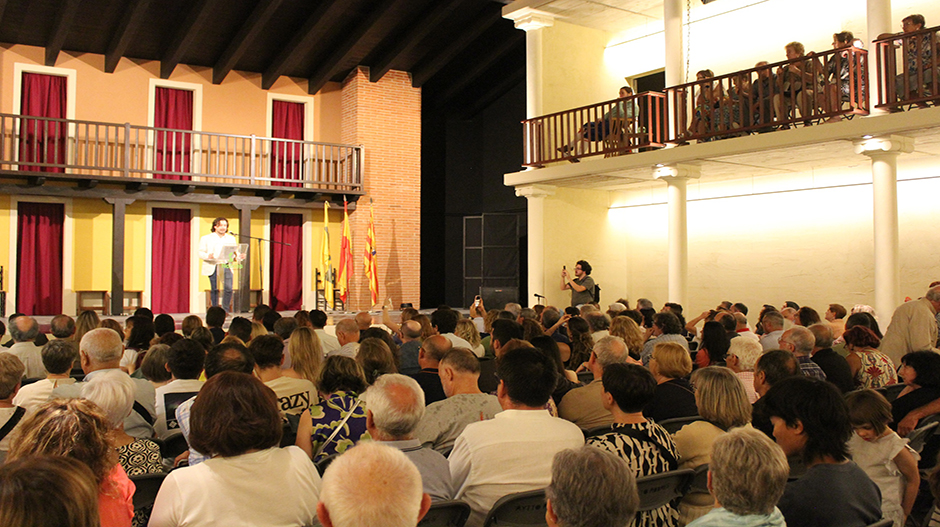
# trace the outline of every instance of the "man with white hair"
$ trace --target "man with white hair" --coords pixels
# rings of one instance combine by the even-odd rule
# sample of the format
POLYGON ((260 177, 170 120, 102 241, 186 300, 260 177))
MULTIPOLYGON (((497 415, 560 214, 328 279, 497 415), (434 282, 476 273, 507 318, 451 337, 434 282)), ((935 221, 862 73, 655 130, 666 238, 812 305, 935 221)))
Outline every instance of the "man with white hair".
POLYGON ((552 481, 546 489, 546 521, 549 527, 605 527, 630 525, 639 506, 639 499, 633 470, 626 461, 612 453, 592 446, 584 446, 580 448, 561 451, 554 456, 552 467, 552 481))
POLYGON ((760 338, 760 343, 765 352, 770 350, 779 349, 779 340, 783 333, 784 325, 784 317, 780 312, 774 311, 769 311, 764 314, 760 321, 765 334, 760 338))
POLYGON ((613 424, 613 415, 603 407, 603 388, 602 379, 604 368, 615 363, 626 363, 629 355, 626 345, 620 337, 608 336, 599 340, 594 346, 587 364, 594 376, 594 380, 587 385, 575 388, 566 393, 558 406, 559 416, 574 423, 584 430, 588 430, 613 424))
POLYGON ((925 297, 917 300, 904 303, 895 310, 878 350, 885 354, 896 364, 900 364, 901 357, 910 352, 925 350, 937 350, 938 330, 936 315, 940 310, 940 286, 935 286, 927 291, 925 297))
POLYGON ((326 356, 339 355, 355 358, 358 352, 358 343, 360 331, 356 321, 353 319, 343 319, 338 322, 335 328, 336 338, 340 346, 338 349, 327 352, 326 356))
POLYGON ((822 380, 826 380, 826 374, 811 358, 812 351, 815 344, 815 339, 812 333, 807 328, 800 326, 794 326, 784 332, 779 339, 779 348, 792 352, 800 365, 800 369, 804 376, 808 376, 822 380))
MULTIPOLYGON (((79 345, 79 353, 81 366, 86 375, 82 381, 74 384, 57 386, 53 391, 50 398, 80 398, 82 386, 102 372, 109 370, 119 370, 124 347, 119 334, 108 328, 97 328, 85 334, 79 345)), ((139 438, 152 438, 155 412, 155 389, 151 383, 143 379, 132 379, 135 387, 135 395, 131 413, 124 421, 124 429, 127 434, 139 438)))
POLYGON ((431 503, 430 496, 422 492, 421 475, 413 463, 399 450, 374 441, 362 443, 346 451, 331 464, 324 475, 316 514, 324 527, 415 527, 427 512, 431 503))
POLYGON ((752 404, 757 401, 758 395, 754 387, 754 371, 756 363, 763 352, 761 345, 757 340, 748 338, 737 338, 731 340, 729 349, 726 356, 726 364, 743 383, 750 403, 752 404))
POLYGON ((39 334, 39 324, 33 317, 22 315, 11 321, 9 329, 14 344, 7 350, 2 351, 14 355, 24 364, 25 368, 24 378, 43 378, 46 374, 41 357, 41 347, 34 343, 39 334))
POLYGON ((366 392, 364 398, 367 402, 366 419, 366 427, 372 439, 401 450, 417 467, 422 477, 423 489, 434 501, 451 500, 454 494, 447 460, 444 456, 430 448, 423 448, 420 441, 415 438, 415 431, 425 412, 424 392, 414 379, 400 374, 386 374, 379 377, 366 392))

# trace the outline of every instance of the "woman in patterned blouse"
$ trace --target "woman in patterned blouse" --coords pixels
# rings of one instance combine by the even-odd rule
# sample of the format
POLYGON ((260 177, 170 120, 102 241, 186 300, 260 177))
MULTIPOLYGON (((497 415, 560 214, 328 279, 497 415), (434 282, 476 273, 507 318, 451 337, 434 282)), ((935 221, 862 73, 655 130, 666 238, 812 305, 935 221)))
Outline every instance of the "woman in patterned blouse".
MULTIPOLYGON (((614 423, 609 430, 597 433, 587 438, 586 444, 612 452, 627 461, 637 478, 674 470, 678 467, 677 447, 668 433, 660 426, 646 419, 642 414, 643 408, 653 397, 657 384, 651 373, 644 367, 634 364, 613 364, 605 367, 603 373, 603 405, 614 416, 614 423)), ((668 504, 656 509, 637 513, 631 527, 676 527, 678 519, 678 511, 668 504)))
POLYGON ((897 383, 897 375, 895 366, 890 358, 877 350, 881 342, 875 333, 869 328, 862 326, 854 326, 843 334, 846 350, 849 352, 846 359, 855 380, 857 387, 864 389, 876 389, 888 385, 897 383))
POLYGON ((333 355, 325 360, 316 384, 321 401, 302 414, 297 434, 296 445, 304 449, 316 463, 332 454, 341 453, 363 438, 370 438, 366 430, 366 417, 364 405, 358 397, 366 388, 365 376, 361 367, 356 361, 348 357, 333 355), (338 433, 329 440, 338 427, 338 433))

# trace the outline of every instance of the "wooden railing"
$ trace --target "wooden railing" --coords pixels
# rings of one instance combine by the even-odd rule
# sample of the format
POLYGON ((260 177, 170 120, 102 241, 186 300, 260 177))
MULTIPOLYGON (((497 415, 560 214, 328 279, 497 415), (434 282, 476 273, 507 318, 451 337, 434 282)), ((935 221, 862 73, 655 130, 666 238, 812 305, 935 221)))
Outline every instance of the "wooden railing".
POLYGON ((362 147, 358 146, 195 131, 175 130, 114 123, 30 117, 0 113, 0 169, 54 173, 58 172, 95 177, 139 178, 184 180, 242 186, 285 186, 338 192, 358 192, 362 190, 362 147))
POLYGON ((524 165, 538 167, 548 163, 566 160, 575 161, 583 157, 600 155, 614 156, 656 147, 663 147, 666 143, 664 94, 646 91, 640 94, 534 118, 523 121, 524 127, 524 165))
POLYGON ((877 56, 878 100, 876 108, 895 110, 911 104, 926 106, 928 102, 940 103, 940 42, 940 26, 901 34, 874 41, 877 56))
POLYGON ((854 114, 867 115, 869 111, 867 92, 867 50, 848 47, 696 81, 678 86, 665 88, 670 113, 669 142, 682 142, 693 139, 706 141, 774 130, 800 123, 807 125, 826 119, 837 119, 854 114))

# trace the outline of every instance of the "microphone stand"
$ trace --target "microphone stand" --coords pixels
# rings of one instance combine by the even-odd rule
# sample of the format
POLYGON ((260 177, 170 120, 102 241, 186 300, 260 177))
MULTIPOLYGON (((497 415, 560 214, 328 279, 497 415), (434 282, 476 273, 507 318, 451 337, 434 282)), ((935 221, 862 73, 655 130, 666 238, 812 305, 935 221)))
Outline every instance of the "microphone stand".
MULTIPOLYGON (((261 246, 261 242, 275 243, 291 247, 290 243, 278 241, 260 237, 256 237, 244 234, 240 234, 233 232, 228 233, 234 236, 238 236, 239 240, 246 239, 258 241, 259 280, 260 278, 259 303, 263 302, 264 281, 263 276, 263 264, 261 246)), ((242 296, 243 287, 239 287, 239 309, 243 307, 250 308, 250 298, 247 297, 250 295, 250 264, 248 270, 249 274, 247 295, 242 296)), ((249 310, 246 309, 239 312, 246 312, 249 310)), ((249 256, 251 251, 249 250, 249 256)), ((249 245, 250 248, 250 240, 249 245)))

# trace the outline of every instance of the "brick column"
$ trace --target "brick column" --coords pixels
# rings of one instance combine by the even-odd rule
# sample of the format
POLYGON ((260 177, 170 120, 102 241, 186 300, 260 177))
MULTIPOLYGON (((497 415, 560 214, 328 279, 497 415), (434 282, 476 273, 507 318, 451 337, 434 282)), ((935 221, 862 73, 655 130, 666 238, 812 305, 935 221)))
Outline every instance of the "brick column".
POLYGON ((365 310, 372 306, 364 268, 364 255, 369 218, 369 199, 374 199, 374 206, 379 278, 379 304, 391 296, 394 308, 403 302, 410 302, 420 308, 420 209, 421 89, 412 87, 408 72, 390 71, 378 83, 369 82, 369 68, 358 68, 348 75, 342 85, 342 143, 363 145, 364 149, 363 177, 365 195, 359 200, 356 211, 350 214, 353 243, 354 270, 350 288, 351 297, 347 310, 365 310))

